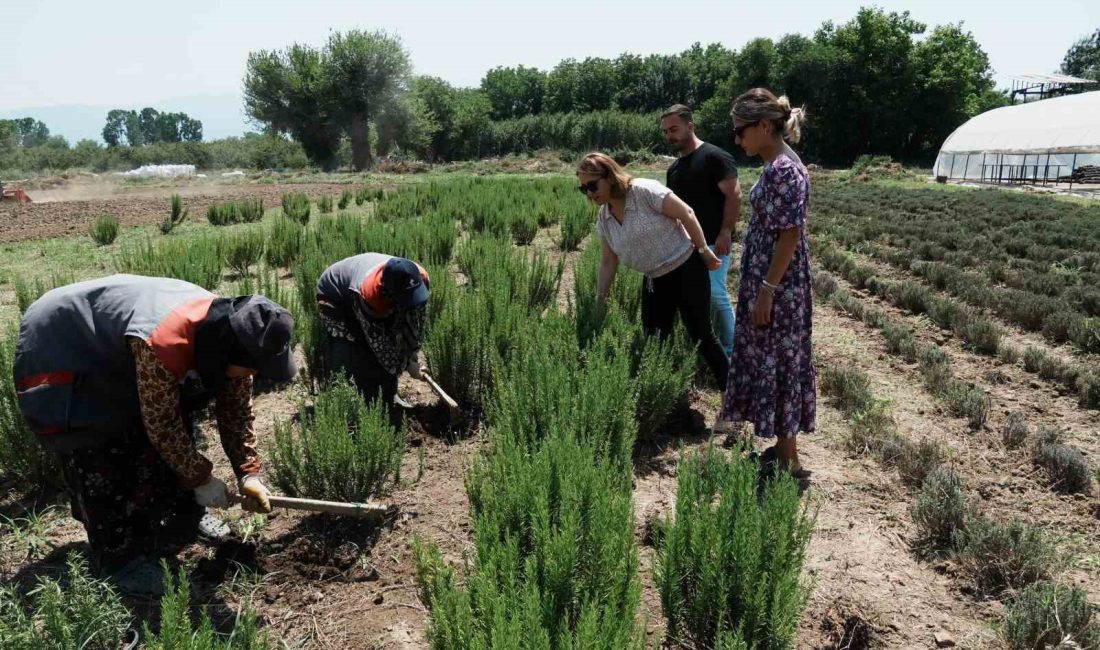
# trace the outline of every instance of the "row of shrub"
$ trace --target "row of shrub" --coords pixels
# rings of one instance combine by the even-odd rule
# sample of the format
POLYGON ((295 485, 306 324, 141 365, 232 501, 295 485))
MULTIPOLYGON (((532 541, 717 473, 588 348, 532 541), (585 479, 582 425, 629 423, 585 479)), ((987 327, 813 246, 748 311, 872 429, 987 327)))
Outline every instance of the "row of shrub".
POLYGON ((854 190, 837 182, 823 181, 815 195, 816 227, 848 247, 858 248, 898 268, 925 276, 932 284, 977 307, 992 310, 1006 320, 1040 333, 1055 343, 1070 342, 1084 352, 1100 351, 1100 239, 1095 234, 1097 207, 1033 197, 1005 196, 998 191, 966 192, 869 186, 854 190))
POLYGON ((883 310, 872 305, 868 305, 847 291, 839 287, 835 279, 824 272, 817 272, 813 279, 814 292, 822 299, 830 302, 852 317, 880 330, 886 341, 888 351, 918 364, 919 370, 929 392, 944 402, 952 415, 966 418, 971 428, 977 429, 984 426, 991 410, 991 399, 980 387, 955 379, 948 355, 940 347, 919 342, 911 330, 893 319, 883 310))
POLYGON ((979 353, 996 357, 1005 363, 1015 365, 1022 359, 1024 369, 1077 393, 1079 404, 1085 408, 1100 408, 1100 369, 1087 364, 1064 361, 1038 348, 1030 346, 1022 351, 1002 340, 1003 330, 988 318, 949 298, 937 295, 928 287, 912 281, 893 281, 880 278, 873 267, 857 262, 852 255, 834 247, 827 237, 818 237, 816 257, 824 267, 839 274, 858 288, 863 288, 896 306, 918 315, 925 314, 938 325, 953 332, 970 348, 979 353))
MULTIPOLYGON (((1100 617, 1082 589, 1063 585, 1055 580, 1067 562, 1052 540, 1039 529, 1018 520, 1002 522, 981 515, 967 497, 963 479, 948 466, 949 453, 938 443, 926 440, 914 443, 899 431, 885 401, 874 397, 866 374, 850 365, 822 365, 822 392, 831 396, 850 421, 848 448, 857 453, 869 452, 889 467, 896 467, 904 484, 917 491, 910 508, 919 549, 928 554, 951 556, 963 576, 979 594, 1008 600, 1000 632, 1013 650, 1055 647, 1089 647, 1100 641, 1100 617)), ((1050 444, 1041 437, 1036 440, 1037 447, 1050 444)))

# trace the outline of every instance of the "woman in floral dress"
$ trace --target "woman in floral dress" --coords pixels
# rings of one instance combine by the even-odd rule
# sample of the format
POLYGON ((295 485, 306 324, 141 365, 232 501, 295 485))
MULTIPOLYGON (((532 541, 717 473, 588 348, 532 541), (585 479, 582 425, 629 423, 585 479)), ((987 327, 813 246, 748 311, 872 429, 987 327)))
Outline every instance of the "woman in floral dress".
POLYGON ((798 142, 804 111, 791 107, 787 97, 776 98, 770 91, 758 87, 735 99, 731 112, 736 143, 749 155, 759 155, 766 163, 760 178, 750 193, 752 212, 742 250, 733 357, 720 420, 752 423, 757 436, 778 439, 771 451, 780 465, 796 476, 805 476, 798 459, 797 434, 815 429, 816 382, 811 350, 811 325, 812 307, 808 246, 805 231, 810 189, 809 173, 787 142, 798 142))

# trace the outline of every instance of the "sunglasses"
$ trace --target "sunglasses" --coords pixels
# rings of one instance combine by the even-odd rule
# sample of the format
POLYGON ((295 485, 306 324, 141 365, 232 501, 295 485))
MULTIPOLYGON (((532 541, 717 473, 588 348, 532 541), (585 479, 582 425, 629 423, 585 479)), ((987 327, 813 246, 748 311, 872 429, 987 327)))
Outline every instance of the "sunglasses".
POLYGON ((597 192, 598 188, 598 179, 580 185, 575 189, 584 194, 591 194, 597 192))
POLYGON ((733 134, 735 138, 740 138, 743 132, 749 128, 756 126, 760 122, 753 122, 748 124, 733 127, 733 134))

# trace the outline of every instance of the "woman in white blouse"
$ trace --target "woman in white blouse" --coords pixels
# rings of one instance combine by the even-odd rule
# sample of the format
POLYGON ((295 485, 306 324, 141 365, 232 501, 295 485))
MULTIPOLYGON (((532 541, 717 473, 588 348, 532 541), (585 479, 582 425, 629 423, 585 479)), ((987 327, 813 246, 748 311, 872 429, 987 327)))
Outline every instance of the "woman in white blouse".
POLYGON ((577 169, 578 189, 600 206, 597 227, 601 241, 601 259, 597 287, 597 302, 604 305, 620 262, 646 275, 641 304, 643 328, 647 334, 667 337, 671 332, 678 312, 689 335, 696 342, 719 387, 724 390, 730 364, 712 329, 710 313, 710 283, 708 271, 719 267, 720 261, 708 247, 702 229, 691 208, 666 187, 655 180, 631 178, 611 157, 601 153, 590 153, 583 158, 577 169))

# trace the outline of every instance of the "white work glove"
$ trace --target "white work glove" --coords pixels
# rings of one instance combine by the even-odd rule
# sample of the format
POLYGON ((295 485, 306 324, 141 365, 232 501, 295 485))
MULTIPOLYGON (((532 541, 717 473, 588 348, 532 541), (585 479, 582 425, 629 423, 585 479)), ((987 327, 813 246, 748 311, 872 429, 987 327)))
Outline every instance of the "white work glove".
POLYGON ((270 492, 258 476, 250 474, 241 479, 239 483, 239 490, 244 499, 241 505, 243 510, 251 512, 264 514, 272 512, 272 508, 270 502, 270 492))
POLYGON ((415 355, 408 363, 406 370, 411 377, 418 380, 424 380, 423 369, 419 360, 419 355, 415 355))
POLYGON ((195 500, 200 506, 218 508, 225 508, 229 506, 229 491, 227 486, 221 479, 211 476, 205 483, 199 486, 194 489, 194 496, 195 500))

